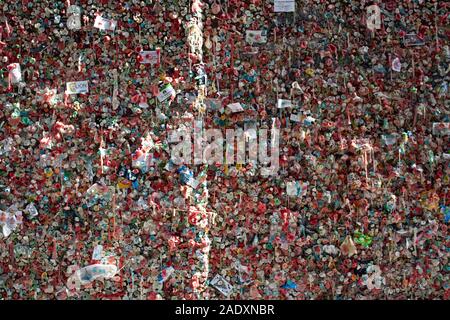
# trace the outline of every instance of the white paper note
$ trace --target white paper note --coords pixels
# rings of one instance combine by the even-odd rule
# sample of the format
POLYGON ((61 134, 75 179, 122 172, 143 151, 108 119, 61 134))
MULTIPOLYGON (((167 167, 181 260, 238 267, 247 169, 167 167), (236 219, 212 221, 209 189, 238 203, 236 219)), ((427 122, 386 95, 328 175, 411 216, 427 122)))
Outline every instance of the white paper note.
POLYGON ((274 3, 274 12, 295 12, 295 0, 275 0, 274 3))
POLYGON ((84 94, 89 92, 88 83, 88 81, 78 81, 76 82, 70 82, 66 83, 66 93, 69 94, 84 94))
POLYGON ((106 19, 101 17, 102 16, 97 16, 94 23, 94 27, 99 29, 102 30, 109 30, 114 31, 117 25, 117 21, 113 20, 106 19))

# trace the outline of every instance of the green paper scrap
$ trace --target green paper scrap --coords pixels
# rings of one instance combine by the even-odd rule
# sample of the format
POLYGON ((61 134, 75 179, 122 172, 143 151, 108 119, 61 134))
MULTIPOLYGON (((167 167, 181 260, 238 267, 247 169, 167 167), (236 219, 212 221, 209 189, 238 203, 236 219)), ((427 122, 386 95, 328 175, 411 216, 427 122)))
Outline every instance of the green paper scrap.
POLYGON ((372 237, 368 235, 364 235, 364 234, 358 231, 356 231, 354 237, 354 242, 361 245, 366 248, 367 248, 371 245, 372 241, 372 237))

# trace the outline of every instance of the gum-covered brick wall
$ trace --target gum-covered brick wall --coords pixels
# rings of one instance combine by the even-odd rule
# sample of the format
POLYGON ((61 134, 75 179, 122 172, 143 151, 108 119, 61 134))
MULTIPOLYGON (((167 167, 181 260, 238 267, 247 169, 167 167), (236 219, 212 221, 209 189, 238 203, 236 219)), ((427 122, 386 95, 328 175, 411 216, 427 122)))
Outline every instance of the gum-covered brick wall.
POLYGON ((218 0, 22 1, 2 0, 0 6, 0 297, 4 299, 448 299, 449 145, 449 1, 218 0), (259 156, 251 161, 210 161, 205 133, 214 128, 224 149, 239 152, 239 144, 225 140, 227 130, 245 130, 244 151, 255 143, 266 146, 275 164, 265 175, 259 156), (174 162, 176 146, 170 133, 190 133, 184 141, 185 163, 174 162), (264 141, 261 130, 272 132, 272 140, 264 141))

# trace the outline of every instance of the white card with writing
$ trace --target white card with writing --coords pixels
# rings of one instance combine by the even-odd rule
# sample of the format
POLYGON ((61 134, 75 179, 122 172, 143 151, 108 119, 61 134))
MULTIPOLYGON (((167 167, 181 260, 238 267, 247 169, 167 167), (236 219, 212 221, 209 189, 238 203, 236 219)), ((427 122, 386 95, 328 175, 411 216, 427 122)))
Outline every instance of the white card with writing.
POLYGON ((288 108, 292 107, 292 101, 290 100, 282 99, 278 99, 277 106, 279 108, 288 108))
POLYGON ((114 31, 117 25, 117 21, 103 18, 104 17, 98 16, 97 16, 94 22, 94 27, 99 29, 102 30, 109 30, 114 31))
POLYGON ((274 3, 274 12, 295 12, 295 0, 275 0, 274 3))
POLYGON ((290 116, 290 120, 296 122, 301 122, 301 115, 299 114, 291 114, 290 116))
POLYGON ((161 90, 159 94, 157 97, 160 102, 162 102, 166 100, 173 95, 177 94, 176 93, 174 88, 169 83, 169 85, 165 87, 162 91, 161 90))
POLYGON ((143 64, 157 64, 159 63, 160 55, 160 51, 142 51, 140 52, 141 62, 143 64))
POLYGON ((101 245, 97 245, 94 249, 92 257, 93 260, 101 260, 103 257, 103 246, 101 245))
POLYGON ((228 103, 227 108, 231 110, 231 112, 236 113, 236 112, 240 112, 244 111, 244 110, 241 104, 239 103, 231 103, 233 104, 229 104, 228 103))
POLYGON ((265 31, 263 30, 247 30, 246 33, 246 42, 250 43, 251 44, 263 44, 267 42, 267 35, 265 31))
POLYGON ((22 76, 20 64, 16 63, 13 63, 9 65, 8 64, 7 69, 8 69, 12 84, 16 84, 22 81, 22 76))
POLYGON ((233 286, 221 276, 217 274, 211 281, 210 284, 220 292, 226 296, 228 297, 232 292, 233 290, 233 286))
POLYGON ((76 82, 67 82, 66 85, 66 93, 69 94, 84 94, 89 92, 88 83, 88 81, 78 81, 76 82))

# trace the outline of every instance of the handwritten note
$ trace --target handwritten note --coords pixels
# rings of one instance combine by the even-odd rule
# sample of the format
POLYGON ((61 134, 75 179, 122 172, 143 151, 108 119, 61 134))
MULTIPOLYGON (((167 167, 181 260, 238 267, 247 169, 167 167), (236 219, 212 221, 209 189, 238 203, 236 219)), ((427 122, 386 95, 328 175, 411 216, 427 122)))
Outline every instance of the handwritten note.
POLYGON ((76 82, 70 82, 66 83, 66 93, 69 94, 84 94, 89 92, 88 83, 88 81, 78 81, 76 82))
POLYGON ((106 19, 100 16, 97 16, 94 22, 94 27, 99 29, 102 30, 109 30, 114 31, 117 25, 117 21, 113 20, 106 19))
POLYGON ((275 0, 274 5, 274 12, 295 12, 295 0, 275 0))
POLYGON ((160 52, 159 50, 157 51, 142 51, 139 53, 141 58, 141 63, 144 64, 158 64, 159 62, 160 56, 160 52))

